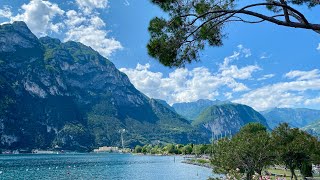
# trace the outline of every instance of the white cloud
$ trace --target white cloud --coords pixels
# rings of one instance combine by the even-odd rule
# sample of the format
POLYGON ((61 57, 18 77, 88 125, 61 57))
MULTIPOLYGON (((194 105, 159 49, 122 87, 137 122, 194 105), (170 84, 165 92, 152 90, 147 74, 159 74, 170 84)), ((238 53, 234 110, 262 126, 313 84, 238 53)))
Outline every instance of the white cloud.
POLYGON ((226 92, 228 93, 224 93, 224 96, 228 99, 232 99, 233 97, 232 93, 230 92, 226 92))
POLYGON ((260 57, 260 59, 268 59, 272 56, 270 55, 269 55, 265 52, 263 52, 260 57))
POLYGON ((108 38, 108 31, 104 30, 106 26, 103 20, 99 17, 95 15, 87 16, 81 13, 77 13, 77 12, 72 10, 67 12, 67 18, 65 22, 68 27, 66 34, 65 41, 78 41, 86 45, 91 47, 97 51, 103 56, 108 57, 117 50, 122 49, 121 43, 113 38, 108 38))
POLYGON ((73 28, 74 27, 79 26, 87 20, 85 17, 81 16, 79 16, 77 12, 74 10, 70 10, 66 12, 67 19, 65 20, 65 24, 73 28))
POLYGON ((76 0, 76 2, 80 8, 85 12, 83 13, 90 14, 91 14, 93 9, 100 8, 98 9, 103 9, 108 7, 108 0, 76 0))
POLYGON ((268 74, 264 75, 262 77, 257 79, 259 81, 260 81, 264 80, 269 79, 275 76, 275 74, 268 74))
POLYGON ((123 48, 120 42, 113 38, 110 38, 108 34, 110 31, 105 30, 107 24, 99 17, 99 13, 95 12, 94 9, 99 8, 108 8, 108 0, 76 0, 77 4, 79 5, 79 9, 83 10, 83 12, 77 12, 73 10, 70 10, 66 13, 67 17, 64 22, 68 28, 65 34, 66 35, 64 39, 66 41, 77 41, 89 46, 99 52, 103 56, 108 58, 114 52, 118 50, 123 48))
POLYGON ((241 44, 237 46, 239 50, 243 53, 246 58, 250 57, 252 54, 251 55, 251 50, 247 48, 246 48, 241 44))
POLYGON ((233 55, 229 56, 224 58, 224 60, 223 64, 220 64, 220 68, 224 68, 228 67, 231 62, 235 60, 238 60, 240 55, 240 52, 236 51, 235 52, 234 50, 233 55))
POLYGON ((232 88, 232 91, 235 92, 239 92, 246 91, 250 90, 247 86, 242 83, 235 82, 233 79, 230 79, 231 82, 228 85, 229 88, 232 88))
POLYGON ((267 59, 268 57, 264 55, 262 55, 261 54, 260 59, 267 59))
POLYGON ((150 65, 148 64, 144 65, 138 64, 136 68, 134 69, 121 68, 120 70, 128 75, 131 81, 135 86, 138 89, 143 92, 150 97, 163 99, 170 103, 192 101, 200 99, 212 99, 218 95, 217 88, 222 85, 222 80, 210 73, 208 69, 203 67, 195 68, 193 70, 183 69, 177 69, 172 72, 166 78, 161 72, 155 72, 149 71, 150 65))
POLYGON ((285 73, 285 77, 289 78, 290 79, 294 79, 296 78, 298 80, 305 80, 316 79, 320 78, 320 71, 317 69, 313 69, 315 70, 307 71, 301 71, 297 70, 291 71, 286 74, 285 73))
MULTIPOLYGON (((294 77, 294 78, 298 77, 298 79, 290 82, 281 82, 274 84, 265 86, 251 91, 243 95, 238 99, 233 102, 246 104, 253 107, 258 110, 264 110, 269 109, 275 107, 292 107, 300 105, 305 104, 315 103, 315 101, 306 99, 307 95, 306 91, 320 91, 320 78, 307 78, 307 76, 304 77, 301 73, 296 73, 300 75, 299 76, 294 73, 287 73, 288 77, 294 77)), ((316 71, 313 70, 309 72, 316 71)))
MULTIPOLYGON (((120 71, 126 73, 135 87, 150 97, 162 99, 166 100, 170 104, 177 102, 185 102, 194 101, 200 99, 212 99, 219 95, 218 89, 222 87, 226 87, 233 92, 237 92, 249 90, 250 89, 243 84, 238 82, 230 76, 225 76, 219 73, 217 74, 211 73, 208 68, 202 67, 195 68, 191 70, 179 68, 170 73, 169 73, 168 77, 164 77, 163 73, 159 72, 153 72, 149 70, 150 66, 149 64, 144 65, 138 64, 135 69, 129 68, 121 68, 120 71)), ((231 93, 227 96, 231 98, 231 93)))
POLYGON ((307 99, 305 100, 304 104, 307 105, 315 105, 320 104, 320 97, 315 97, 317 98, 307 99))
POLYGON ((8 6, 4 6, 4 8, 2 9, 0 9, 0 17, 8 18, 8 19, 12 17, 12 15, 11 8, 8 6))
POLYGON ((11 11, 8 7, 3 8, 5 9, 0 10, 0 15, 9 19, 11 21, 9 22, 18 21, 22 21, 26 22, 28 26, 33 33, 38 36, 46 36, 48 32, 59 32, 59 30, 63 27, 63 23, 54 23, 53 20, 56 16, 60 16, 64 14, 64 10, 60 9, 58 5, 47 1, 38 0, 34 0, 29 2, 29 4, 24 4, 20 7, 24 12, 20 14, 18 14, 14 16, 11 11))
POLYGON ((251 54, 250 50, 239 45, 237 50, 232 55, 225 58, 223 64, 219 64, 219 70, 214 73, 205 67, 198 67, 190 70, 180 68, 173 71, 166 77, 160 72, 154 72, 150 71, 150 64, 140 65, 142 64, 137 64, 136 68, 121 68, 120 71, 126 73, 135 87, 150 97, 162 99, 166 100, 170 104, 178 102, 185 102, 194 101, 200 99, 213 99, 220 95, 219 90, 222 88, 226 89, 230 92, 224 92, 223 95, 228 99, 232 98, 232 92, 241 92, 251 90, 244 84, 236 80, 240 79, 241 80, 250 79, 255 71, 262 70, 258 65, 250 65, 240 68, 235 65, 230 65, 230 63, 242 57, 249 57, 251 54))
POLYGON ((130 4, 128 0, 124 0, 124 4, 125 6, 129 6, 130 4))
POLYGON ((320 51, 320 43, 319 43, 317 48, 316 49, 316 50, 320 51))
POLYGON ((33 0, 26 4, 21 5, 22 13, 13 16, 11 10, 8 6, 0 10, 0 17, 6 17, 10 22, 17 21, 24 21, 35 35, 39 37, 44 36, 51 32, 54 32, 60 35, 64 41, 77 41, 89 46, 100 53, 102 55, 107 58, 114 52, 122 48, 121 43, 108 35, 110 31, 106 30, 107 24, 98 16, 101 15, 94 10, 97 8, 108 8, 108 0, 76 0, 79 10, 70 10, 66 12, 60 8, 57 4, 51 3, 50 1, 38 0, 33 0), (55 18, 59 18, 59 23, 55 23, 56 22, 55 18))
POLYGON ((228 67, 230 63, 231 63, 236 60, 237 60, 241 57, 243 57, 247 58, 251 56, 252 54, 251 55, 251 50, 247 48, 246 48, 241 44, 237 46, 237 51, 234 51, 232 55, 224 58, 224 60, 223 64, 220 64, 220 68, 223 68, 221 69, 228 67))
POLYGON ((228 76, 237 79, 247 79, 251 78, 252 73, 256 71, 261 70, 261 68, 259 66, 255 65, 250 65, 239 69, 236 65, 232 65, 219 70, 221 70, 221 75, 224 76, 228 76))

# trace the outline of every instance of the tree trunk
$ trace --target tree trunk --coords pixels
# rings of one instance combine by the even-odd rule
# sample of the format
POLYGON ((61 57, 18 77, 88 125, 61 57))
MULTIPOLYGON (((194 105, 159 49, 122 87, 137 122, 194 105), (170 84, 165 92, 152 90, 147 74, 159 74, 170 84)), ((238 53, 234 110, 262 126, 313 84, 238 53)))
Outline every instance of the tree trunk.
POLYGON ((250 173, 247 173, 246 178, 246 180, 251 180, 251 176, 250 173))
POLYGON ((302 173, 303 178, 307 177, 311 177, 313 176, 312 171, 312 165, 311 163, 303 162, 299 169, 300 169, 301 175, 302 173))
POLYGON ((256 170, 257 174, 258 172, 259 178, 259 180, 261 176, 262 178, 262 170, 256 170))
POLYGON ((294 168, 290 168, 291 174, 291 180, 294 178, 296 180, 297 180, 297 176, 296 176, 294 168))
POLYGON ((253 173, 249 172, 246 174, 246 180, 252 180, 253 173))

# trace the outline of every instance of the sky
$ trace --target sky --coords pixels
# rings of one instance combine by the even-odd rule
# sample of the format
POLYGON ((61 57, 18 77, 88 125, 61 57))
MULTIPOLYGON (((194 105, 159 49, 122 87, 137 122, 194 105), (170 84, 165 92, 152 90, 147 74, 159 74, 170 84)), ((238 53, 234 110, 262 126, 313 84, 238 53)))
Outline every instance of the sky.
MULTIPOLYGON (((192 63, 183 68, 167 68, 148 56, 146 46, 150 37, 147 30, 149 21, 156 16, 167 16, 160 9, 148 0, 54 0, 0 0, 0 23, 6 23, 16 21, 25 21, 33 33, 38 37, 48 36, 58 38, 62 41, 77 41, 89 46, 114 63, 119 70, 127 74, 130 80, 135 86, 139 90, 150 97, 165 100, 170 104, 181 102, 191 102, 199 99, 226 100, 251 106, 255 109, 261 111, 277 107, 307 108, 320 109, 320 34, 307 30, 283 27, 266 22, 258 24, 231 23, 226 26, 224 30, 227 36, 223 41, 224 45, 220 47, 207 47, 200 55, 202 61, 192 63)), ((310 9, 303 7, 296 7, 304 13, 310 22, 320 23, 320 7, 310 9)), ((262 12, 269 13, 263 8, 262 12)))

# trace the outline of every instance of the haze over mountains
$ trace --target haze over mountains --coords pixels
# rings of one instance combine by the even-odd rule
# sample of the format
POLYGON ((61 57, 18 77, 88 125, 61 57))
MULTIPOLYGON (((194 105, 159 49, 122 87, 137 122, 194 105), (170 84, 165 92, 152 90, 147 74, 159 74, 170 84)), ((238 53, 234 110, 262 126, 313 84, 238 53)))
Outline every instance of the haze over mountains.
MULTIPOLYGON (((24 22, 0 25, 0 149, 44 149, 57 148, 86 151, 99 146, 121 146, 120 133, 122 129, 126 129, 124 136, 125 146, 132 147, 138 144, 153 143, 208 143, 212 132, 217 135, 227 132, 235 133, 244 125, 251 122, 259 122, 268 127, 269 120, 264 118, 261 114, 248 106, 224 101, 199 100, 195 102, 175 104, 171 107, 165 101, 149 98, 135 88, 124 73, 120 72, 111 62, 89 47, 77 42, 67 42, 63 43, 56 39, 45 37, 38 39, 28 28, 24 22)), ((310 120, 306 120, 301 123, 306 124, 310 120)), ((279 121, 270 120, 276 124, 279 121)))
POLYGON ((276 127, 279 123, 287 122, 290 126, 300 128, 305 126, 315 121, 320 119, 320 110, 309 109, 303 108, 298 108, 294 109, 290 108, 276 108, 266 111, 262 111, 261 114, 266 118, 269 125, 272 128, 276 127))

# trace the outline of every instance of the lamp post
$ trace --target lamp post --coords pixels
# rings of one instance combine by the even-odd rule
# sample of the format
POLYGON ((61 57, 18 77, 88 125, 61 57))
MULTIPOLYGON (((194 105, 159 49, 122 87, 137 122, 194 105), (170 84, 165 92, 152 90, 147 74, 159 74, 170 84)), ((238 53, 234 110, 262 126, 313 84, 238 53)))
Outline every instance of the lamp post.
POLYGON ((120 129, 119 132, 121 135, 121 139, 122 149, 124 149, 124 143, 123 134, 124 134, 126 130, 124 129, 120 129))

